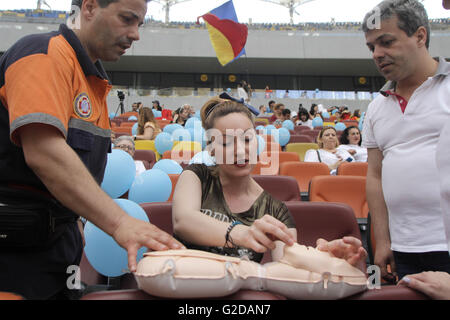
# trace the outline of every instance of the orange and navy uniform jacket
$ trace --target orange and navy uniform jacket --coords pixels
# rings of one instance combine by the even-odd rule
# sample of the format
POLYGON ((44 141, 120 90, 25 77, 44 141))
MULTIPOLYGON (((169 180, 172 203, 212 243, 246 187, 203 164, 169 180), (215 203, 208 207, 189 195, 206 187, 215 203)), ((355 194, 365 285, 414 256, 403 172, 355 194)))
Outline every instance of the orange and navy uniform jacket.
POLYGON ((92 62, 74 32, 65 25, 61 25, 58 31, 26 36, 13 45, 0 59, 0 184, 14 184, 25 185, 47 191, 46 187, 26 164, 17 131, 20 127, 35 123, 50 125, 57 129, 80 158, 97 182, 101 185, 106 165, 107 155, 111 150, 110 126, 106 101, 106 97, 111 88, 104 70, 100 62, 92 62))

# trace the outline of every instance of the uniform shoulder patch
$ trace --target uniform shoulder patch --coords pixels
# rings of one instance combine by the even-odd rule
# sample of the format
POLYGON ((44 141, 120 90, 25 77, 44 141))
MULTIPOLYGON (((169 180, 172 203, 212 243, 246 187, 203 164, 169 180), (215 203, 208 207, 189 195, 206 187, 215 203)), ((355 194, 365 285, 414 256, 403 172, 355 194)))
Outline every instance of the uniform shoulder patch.
POLYGON ((76 115, 83 119, 87 119, 91 117, 92 113, 92 107, 91 102, 87 94, 85 93, 79 93, 74 100, 74 111, 76 115))

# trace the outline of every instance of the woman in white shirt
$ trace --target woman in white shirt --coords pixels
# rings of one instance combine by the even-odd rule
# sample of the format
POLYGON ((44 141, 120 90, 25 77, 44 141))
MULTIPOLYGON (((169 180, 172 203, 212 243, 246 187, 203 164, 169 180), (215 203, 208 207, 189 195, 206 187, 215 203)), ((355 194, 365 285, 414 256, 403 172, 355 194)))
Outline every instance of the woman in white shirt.
POLYGON ((319 150, 311 149, 307 151, 305 155, 304 162, 319 162, 327 164, 330 170, 330 174, 335 175, 337 167, 346 160, 350 162, 355 160, 350 153, 342 149, 338 149, 339 143, 337 137, 337 133, 334 127, 324 127, 320 132, 317 139, 319 147, 319 150))
POLYGON ((298 115, 298 120, 296 121, 296 125, 300 125, 307 126, 312 129, 313 129, 312 121, 309 116, 309 114, 307 110, 303 108, 299 108, 298 115))
POLYGON ((338 149, 346 150, 348 152, 354 157, 356 162, 367 162, 367 149, 361 146, 362 138, 361 133, 358 127, 354 126, 350 126, 345 129, 340 139, 340 145, 338 149))

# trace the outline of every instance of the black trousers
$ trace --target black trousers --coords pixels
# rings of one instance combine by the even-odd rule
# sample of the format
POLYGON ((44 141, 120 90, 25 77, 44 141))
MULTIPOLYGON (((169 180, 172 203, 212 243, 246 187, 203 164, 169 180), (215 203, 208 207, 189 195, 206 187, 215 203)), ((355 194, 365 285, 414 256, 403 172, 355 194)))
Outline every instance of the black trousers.
POLYGON ((393 251, 396 267, 396 271, 400 280, 405 276, 409 274, 413 274, 420 273, 426 271, 441 271, 445 272, 450 273, 450 255, 448 251, 429 252, 419 253, 409 253, 399 252, 393 251))

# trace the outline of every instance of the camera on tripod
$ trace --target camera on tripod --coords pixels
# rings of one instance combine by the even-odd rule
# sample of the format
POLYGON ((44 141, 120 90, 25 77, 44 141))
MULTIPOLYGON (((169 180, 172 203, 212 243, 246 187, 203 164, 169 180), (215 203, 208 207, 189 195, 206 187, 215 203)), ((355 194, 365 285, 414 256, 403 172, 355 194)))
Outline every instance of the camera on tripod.
POLYGON ((117 93, 118 97, 121 102, 124 101, 125 97, 125 95, 123 91, 118 91, 117 93))

